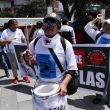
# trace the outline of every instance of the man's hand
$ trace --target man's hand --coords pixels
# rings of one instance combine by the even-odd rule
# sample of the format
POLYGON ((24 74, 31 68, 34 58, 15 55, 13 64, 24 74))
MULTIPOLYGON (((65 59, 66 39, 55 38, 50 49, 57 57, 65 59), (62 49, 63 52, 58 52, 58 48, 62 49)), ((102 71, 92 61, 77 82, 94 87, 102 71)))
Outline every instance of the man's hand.
POLYGON ((11 40, 5 40, 5 43, 10 44, 11 42, 11 40))
POLYGON ((32 54, 27 48, 25 55, 25 59, 27 60, 31 60, 32 56, 32 54))
POLYGON ((63 83, 62 82, 59 86, 58 90, 57 91, 58 93, 59 91, 61 96, 65 96, 67 93, 67 89, 65 84, 63 83))
POLYGON ((98 20, 101 20, 103 16, 102 14, 98 14, 97 17, 98 20))
POLYGON ((2 41, 1 39, 0 44, 0 46, 7 44, 5 43, 10 44, 11 42, 11 40, 4 40, 2 41))
POLYGON ((67 93, 67 86, 72 77, 70 74, 66 74, 66 76, 61 84, 60 83, 58 90, 56 91, 61 93, 60 94, 61 96, 65 96, 67 93))

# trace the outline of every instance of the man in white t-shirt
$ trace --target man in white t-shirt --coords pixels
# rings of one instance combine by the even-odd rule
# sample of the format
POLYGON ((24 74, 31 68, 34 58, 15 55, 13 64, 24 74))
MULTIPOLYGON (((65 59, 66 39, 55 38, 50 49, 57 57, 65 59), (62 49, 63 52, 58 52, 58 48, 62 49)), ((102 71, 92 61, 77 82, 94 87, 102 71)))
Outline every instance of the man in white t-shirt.
POLYGON ((64 38, 66 45, 66 50, 64 53, 64 49, 61 43, 61 36, 57 33, 60 31, 61 25, 61 17, 55 13, 49 13, 51 14, 47 14, 44 18, 43 23, 44 32, 45 34, 40 38, 34 48, 34 43, 35 39, 30 42, 30 47, 29 45, 30 50, 26 50, 26 53, 23 55, 25 60, 27 60, 27 61, 31 59, 34 54, 38 65, 38 70, 37 77, 38 75, 37 85, 41 84, 42 83, 51 83, 51 82, 60 84, 59 85, 59 89, 58 87, 57 92, 59 92, 58 98, 56 99, 56 97, 54 97, 51 99, 50 100, 48 99, 45 101, 38 101, 39 99, 33 97, 33 110, 39 109, 37 110, 52 109, 50 110, 63 108, 60 110, 68 110, 67 103, 67 96, 66 98, 67 90, 67 86, 72 77, 73 74, 75 74, 77 67, 75 56, 71 43, 65 39, 64 38), (48 48, 52 48, 58 58, 60 63, 61 63, 62 67, 64 70, 64 72, 61 72, 53 57, 52 58, 52 54, 50 53, 48 48), (66 61, 67 63, 67 68, 66 65, 66 61), (66 72, 67 70, 67 74, 65 74, 66 72), (58 101, 56 100, 58 99, 58 101))
POLYGON ((37 25, 37 30, 35 30, 33 37, 34 40, 36 38, 43 35, 44 33, 43 28, 42 30, 43 23, 40 21, 38 21, 36 25, 37 25))
MULTIPOLYGON (((8 26, 9 28, 3 31, 1 37, 2 40, 0 42, 1 43, 4 45, 5 43, 6 47, 7 55, 11 64, 13 74, 15 78, 14 80, 14 84, 18 83, 18 79, 17 68, 17 64, 14 52, 14 48, 13 43, 26 43, 26 39, 23 33, 20 29, 17 28, 18 24, 17 20, 15 19, 10 19, 8 22, 8 26)), ((31 82, 30 81, 27 77, 24 77, 23 80, 27 82, 31 82)))
MULTIPOLYGON (((97 30, 96 32, 93 28, 92 30, 92 28, 96 22, 97 22, 102 19, 103 14, 102 16, 102 14, 98 14, 96 18, 92 21, 87 24, 84 28, 86 33, 97 43, 95 44, 110 44, 110 19, 104 20, 103 22, 102 29, 103 27, 103 32, 99 37, 97 40, 96 38, 99 33, 101 33, 101 32, 97 30)), ((108 104, 109 109, 110 107, 110 77, 109 80, 107 91, 107 97, 108 103, 107 101, 108 104)), ((93 101, 94 104, 96 104, 100 102, 102 97, 102 95, 98 94, 96 94, 96 97, 93 101)))
POLYGON ((63 26, 62 24, 61 29, 60 31, 62 36, 63 37, 69 41, 70 43, 75 44, 76 44, 75 34, 73 28, 69 26, 69 22, 67 18, 63 18, 62 21, 63 26))

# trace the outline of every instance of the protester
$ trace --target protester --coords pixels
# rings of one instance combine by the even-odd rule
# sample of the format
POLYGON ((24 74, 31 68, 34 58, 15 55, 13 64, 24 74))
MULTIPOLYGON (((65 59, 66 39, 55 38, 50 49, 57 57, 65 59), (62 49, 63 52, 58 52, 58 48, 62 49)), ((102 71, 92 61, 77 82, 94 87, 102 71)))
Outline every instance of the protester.
POLYGON ((82 26, 78 26, 74 28, 75 32, 76 44, 82 44, 82 33, 83 27, 82 26))
MULTIPOLYGON (((96 18, 92 21, 87 24, 84 28, 86 32, 96 43, 97 44, 109 44, 110 42, 110 19, 108 19, 104 21, 103 20, 103 25, 102 26, 103 30, 104 34, 103 32, 101 36, 100 34, 100 36, 96 41, 96 37, 100 32, 101 31, 96 31, 93 29, 92 28, 96 22, 97 22, 102 19, 102 14, 98 14, 96 18)), ((108 106, 110 109, 110 77, 109 80, 107 91, 108 106)), ((93 101, 94 104, 96 104, 100 102, 102 97, 102 95, 98 94, 96 94, 96 97, 93 101)))
POLYGON ((33 39, 37 37, 41 36, 45 33, 44 32, 42 28, 43 24, 41 21, 39 21, 35 24, 37 25, 37 30, 35 30, 33 37, 33 39))
MULTIPOLYGON (((5 46, 1 46, 4 44, 2 43, 0 43, 0 61, 2 65, 4 70, 5 70, 6 77, 10 77, 10 76, 7 63, 6 62, 6 55, 4 51, 3 52, 3 47, 5 46)), ((1 36, 2 32, 0 32, 0 39, 1 41, 1 36)))
MULTIPOLYGON (((6 44, 7 55, 11 64, 12 69, 14 77, 15 77, 14 82, 14 84, 18 83, 18 79, 17 68, 17 64, 15 56, 14 51, 13 43, 22 43, 20 42, 26 43, 26 40, 24 35, 21 30, 17 28, 18 23, 16 19, 10 19, 8 22, 8 26, 9 28, 3 31, 1 37, 2 41, 0 41, 0 43, 4 44, 2 45, 6 44)), ((30 81, 27 77, 24 77, 23 80, 27 82, 31 82, 30 81)))
POLYGON ((24 55, 24 59, 28 61, 28 60, 32 58, 33 55, 35 55, 37 64, 38 64, 38 68, 39 72, 36 74, 38 75, 37 86, 43 83, 47 83, 51 82, 58 83, 59 85, 57 92, 60 92, 58 98, 59 96, 58 101, 55 101, 56 97, 52 98, 48 106, 48 108, 45 103, 46 103, 48 99, 42 103, 38 102, 37 99, 34 101, 35 100, 34 96, 32 96, 33 100, 33 110, 40 109, 38 110, 45 109, 51 109, 49 108, 53 109, 51 110, 59 108, 59 106, 65 109, 66 110, 68 110, 67 103, 67 96, 66 98, 67 91, 66 87, 72 77, 72 75, 76 73, 77 68, 75 56, 71 43, 64 39, 66 44, 66 49, 65 53, 60 40, 61 38, 61 36, 57 33, 60 31, 61 25, 61 17, 55 13, 52 13, 48 14, 44 17, 43 22, 44 33, 45 33, 39 40, 35 46, 34 48, 34 44, 35 38, 34 40, 30 42, 30 47, 29 45, 30 50, 27 49, 25 54, 24 55), (61 72, 55 61, 50 53, 48 48, 52 48, 55 53, 57 56, 65 72, 61 73, 61 72), (66 65, 66 61, 67 63, 67 68, 66 65), (65 74, 66 75, 66 76, 64 79, 65 74), (40 107, 41 109, 38 108, 40 107), (64 73, 68 73, 66 74, 64 73), (36 107, 34 106, 36 105, 36 107), (36 101, 36 104, 35 103, 36 101))
MULTIPOLYGON (((11 65, 8 58, 6 52, 6 48, 4 44, 2 47, 2 49, 4 52, 5 57, 6 61, 7 64, 9 69, 11 69, 11 65)), ((4 23, 4 25, 1 31, 1 34, 2 34, 3 31, 8 28, 8 23, 6 23, 8 22, 4 23)), ((1 35, 0 35, 0 36, 1 36, 1 35)))
POLYGON ((73 28, 69 26, 69 22, 67 18, 63 18, 62 21, 63 26, 62 24, 61 29, 60 31, 62 36, 63 37, 69 41, 70 43, 75 44, 76 44, 75 34, 73 28))
MULTIPOLYGON (((85 32, 85 31, 83 26, 82 35, 82 44, 94 44, 95 43, 93 39, 90 37, 89 37, 88 33, 85 32)), ((87 16, 86 23, 86 24, 93 20, 93 17, 91 16, 87 16)), ((92 27, 96 32, 98 29, 95 25, 94 23, 94 26, 92 27)))

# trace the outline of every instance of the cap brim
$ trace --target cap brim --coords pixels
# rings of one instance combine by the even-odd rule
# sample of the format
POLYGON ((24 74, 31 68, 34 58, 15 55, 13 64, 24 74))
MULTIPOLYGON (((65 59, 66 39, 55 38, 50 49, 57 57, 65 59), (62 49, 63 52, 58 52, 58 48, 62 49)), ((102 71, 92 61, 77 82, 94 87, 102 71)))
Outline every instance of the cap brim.
POLYGON ((102 24, 102 28, 103 28, 105 23, 108 22, 106 23, 110 24, 110 19, 106 19, 108 20, 104 20, 102 24))
POLYGON ((108 20, 104 20, 103 23, 104 24, 106 22, 110 24, 110 19, 106 19, 108 20))
POLYGON ((51 17, 47 17, 42 20, 52 20, 50 19, 56 20, 56 19, 51 17))

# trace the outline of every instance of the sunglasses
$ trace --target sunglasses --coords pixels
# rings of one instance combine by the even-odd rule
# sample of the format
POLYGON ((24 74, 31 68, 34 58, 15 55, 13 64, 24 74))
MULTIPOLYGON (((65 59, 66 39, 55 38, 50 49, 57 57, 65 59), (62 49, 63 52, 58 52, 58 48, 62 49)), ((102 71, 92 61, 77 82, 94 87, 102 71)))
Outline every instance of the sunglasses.
POLYGON ((53 20, 53 21, 44 20, 43 22, 43 26, 44 24, 45 26, 49 24, 49 22, 51 26, 56 26, 57 22, 58 21, 53 20))
POLYGON ((104 27, 110 27, 110 24, 105 24, 104 27))

